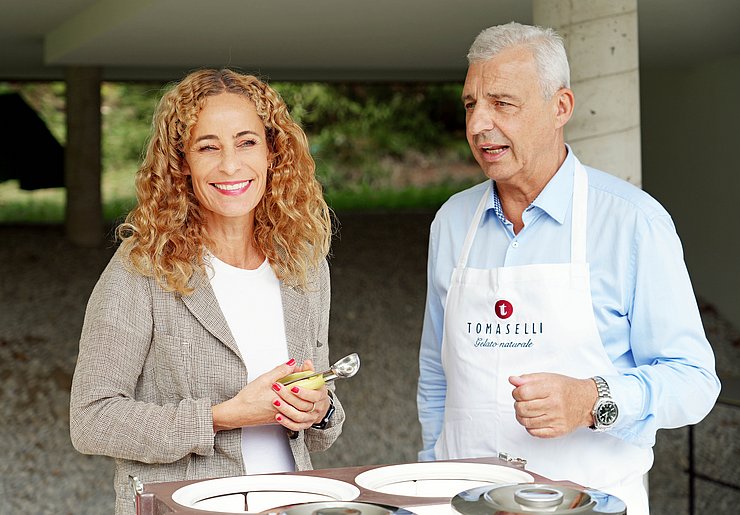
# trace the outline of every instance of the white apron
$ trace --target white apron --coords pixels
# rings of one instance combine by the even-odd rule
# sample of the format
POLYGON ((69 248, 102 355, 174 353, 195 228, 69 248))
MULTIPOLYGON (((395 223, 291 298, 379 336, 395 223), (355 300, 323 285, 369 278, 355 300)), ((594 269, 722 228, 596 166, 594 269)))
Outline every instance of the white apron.
POLYGON ((492 188, 487 188, 468 231, 447 295, 441 359, 447 381, 447 391, 443 429, 435 447, 436 459, 452 459, 493 456, 501 452, 527 460, 527 469, 554 480, 568 480, 615 495, 627 504, 630 515, 648 514, 648 501, 643 479, 653 462, 652 449, 639 448, 611 435, 581 428, 566 436, 550 439, 532 437, 516 420, 509 376, 540 372, 552 372, 579 378, 614 375, 618 373, 605 351, 598 332, 591 302, 589 267, 586 261, 586 235, 587 173, 576 159, 571 234, 571 263, 530 265, 487 269, 466 268, 469 252, 492 188))

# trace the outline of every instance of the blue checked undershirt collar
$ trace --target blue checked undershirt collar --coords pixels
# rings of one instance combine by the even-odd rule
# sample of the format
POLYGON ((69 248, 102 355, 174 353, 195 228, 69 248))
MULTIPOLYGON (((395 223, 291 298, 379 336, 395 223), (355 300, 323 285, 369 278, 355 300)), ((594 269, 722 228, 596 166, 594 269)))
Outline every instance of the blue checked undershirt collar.
POLYGON ((503 211, 497 188, 495 181, 493 181, 492 195, 493 199, 493 205, 492 207, 496 216, 500 220, 502 224, 506 225, 508 220, 507 220, 503 211))

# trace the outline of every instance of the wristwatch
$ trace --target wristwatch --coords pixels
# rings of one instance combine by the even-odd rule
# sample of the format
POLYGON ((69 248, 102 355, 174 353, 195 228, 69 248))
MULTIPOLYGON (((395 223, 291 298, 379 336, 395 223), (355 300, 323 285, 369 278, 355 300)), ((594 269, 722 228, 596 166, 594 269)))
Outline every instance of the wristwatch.
POLYGON ((598 432, 609 430, 615 423, 618 417, 619 410, 617 405, 610 395, 610 390, 606 381, 601 376, 594 376, 593 379, 596 384, 599 397, 596 402, 592 410, 593 424, 590 429, 598 432))
POLYGON ((322 420, 316 423, 311 426, 312 428, 322 430, 326 429, 327 425, 329 424, 330 420, 333 415, 335 411, 335 407, 333 401, 333 396, 329 393, 328 397, 330 402, 329 407, 325 415, 322 420))

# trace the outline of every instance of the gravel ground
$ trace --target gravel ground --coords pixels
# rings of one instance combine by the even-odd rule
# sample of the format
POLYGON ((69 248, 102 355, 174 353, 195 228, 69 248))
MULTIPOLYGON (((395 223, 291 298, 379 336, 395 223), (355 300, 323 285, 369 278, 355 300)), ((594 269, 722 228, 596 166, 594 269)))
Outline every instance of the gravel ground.
MULTIPOLYGON (((112 463, 106 458, 80 455, 71 447, 68 431, 69 388, 76 359, 78 338, 88 295, 113 251, 112 245, 98 249, 77 249, 65 242, 59 226, 0 226, 0 419, 0 441, 4 452, 0 463, 0 515, 33 514, 106 514, 112 511, 112 463)), ((433 213, 340 214, 341 226, 330 261, 333 291, 330 336, 332 356, 337 358, 352 351, 361 354, 363 367, 357 376, 337 386, 349 416, 342 436, 330 450, 315 457, 316 468, 412 462, 421 444, 415 404, 418 346, 425 292, 425 266, 428 229, 433 213)), ((687 429, 659 431, 655 464, 650 476, 652 515, 678 515, 688 513, 687 429)), ((719 404, 695 430, 697 467, 701 472, 740 486, 739 410, 719 404)), ((740 333, 718 317, 710 308, 702 311, 706 329, 715 348, 719 372, 740 376, 740 333)), ((697 481, 697 514, 732 514, 740 503, 740 491, 702 480, 697 481)))

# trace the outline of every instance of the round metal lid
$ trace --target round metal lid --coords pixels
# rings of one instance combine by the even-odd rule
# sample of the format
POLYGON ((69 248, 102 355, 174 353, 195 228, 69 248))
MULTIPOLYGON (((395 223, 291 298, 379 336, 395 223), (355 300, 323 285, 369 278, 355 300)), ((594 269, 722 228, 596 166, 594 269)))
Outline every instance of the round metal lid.
POLYGON ((287 507, 279 511, 277 515, 393 515, 413 515, 413 513, 402 508, 387 505, 359 502, 331 501, 323 502, 305 503, 293 506, 287 507))
POLYGON ((452 506, 456 511, 465 515, 541 515, 553 513, 587 515, 626 515, 626 505, 617 497, 592 489, 578 489, 560 485, 530 484, 525 483, 494 486, 482 486, 459 493, 451 501, 452 506))

